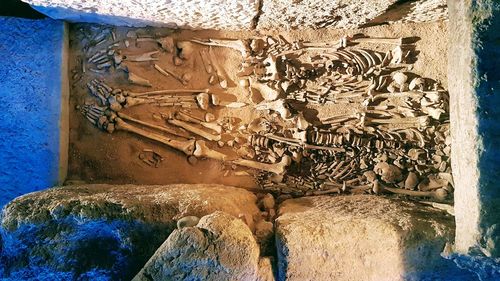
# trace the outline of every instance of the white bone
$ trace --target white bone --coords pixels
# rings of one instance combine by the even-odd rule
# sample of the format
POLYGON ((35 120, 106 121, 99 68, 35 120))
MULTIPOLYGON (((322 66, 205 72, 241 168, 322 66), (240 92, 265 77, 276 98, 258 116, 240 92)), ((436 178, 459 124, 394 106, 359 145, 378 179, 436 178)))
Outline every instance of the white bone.
POLYGON ((152 87, 151 83, 146 79, 139 76, 131 72, 129 72, 128 75, 128 80, 130 83, 142 86, 148 87, 152 87))
POLYGON ((117 112, 117 114, 121 119, 130 121, 147 127, 154 129, 171 134, 177 136, 185 138, 189 138, 186 136, 182 135, 174 130, 171 129, 166 127, 160 126, 159 126, 145 122, 132 117, 121 112, 117 112))
POLYGON ((274 173, 278 175, 284 174, 286 171, 286 167, 290 165, 292 160, 291 160, 290 156, 286 155, 284 155, 280 162, 272 164, 263 163, 245 159, 239 159, 233 160, 233 163, 242 166, 270 172, 274 173))
POLYGON ((285 102, 282 98, 278 100, 274 101, 264 101, 260 103, 255 106, 255 109, 260 110, 272 110, 278 112, 282 118, 287 119, 291 118, 291 113, 287 107, 286 109, 285 102))
POLYGON ((168 119, 168 123, 178 126, 186 130, 202 137, 208 140, 214 141, 218 141, 222 138, 221 137, 220 135, 214 135, 208 132, 203 130, 183 121, 174 119, 170 119, 169 121, 168 119))
POLYGON ((195 140, 186 140, 182 141, 170 139, 161 135, 151 133, 136 127, 128 124, 120 118, 118 116, 115 120, 115 129, 120 130, 131 132, 144 137, 164 144, 168 146, 183 152, 187 155, 192 155, 195 149, 195 140))
POLYGON ((127 61, 137 62, 156 61, 160 59, 152 56, 159 53, 158 51, 153 51, 147 53, 136 55, 123 55, 122 60, 127 61))
POLYGON ((383 38, 369 37, 366 37, 362 38, 354 38, 350 40, 353 42, 368 43, 383 44, 398 45, 402 45, 403 41, 403 38, 383 38))
POLYGON ((207 46, 211 46, 222 47, 231 48, 240 52, 243 58, 246 58, 248 55, 248 48, 245 43, 241 40, 231 39, 208 39, 207 41, 203 41, 199 39, 194 39, 189 41, 191 41, 191 42, 207 46))
POLYGON ((224 154, 217 151, 211 149, 206 146, 205 141, 201 140, 197 140, 195 146, 196 147, 194 151, 193 155, 197 157, 204 157, 208 158, 222 161, 226 161, 228 156, 224 154))

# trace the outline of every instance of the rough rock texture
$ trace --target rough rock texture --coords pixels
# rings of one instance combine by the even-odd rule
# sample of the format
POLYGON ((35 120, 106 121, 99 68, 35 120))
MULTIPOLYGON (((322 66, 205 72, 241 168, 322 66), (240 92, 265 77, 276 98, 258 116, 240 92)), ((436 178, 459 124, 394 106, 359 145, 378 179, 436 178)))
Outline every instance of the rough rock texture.
POLYGON ((62 102, 61 95, 63 79, 65 28, 63 22, 51 20, 30 20, 15 18, 0 17, 0 147, 0 162, 2 166, 0 170, 0 207, 17 196, 30 192, 50 187, 58 183, 60 174, 60 163, 66 152, 61 145, 59 136, 64 134, 64 129, 59 127, 62 114, 62 102))
POLYGON ((500 257, 500 190, 497 185, 500 175, 499 150, 500 138, 498 137, 500 112, 500 100, 495 93, 500 90, 500 74, 497 69, 500 64, 500 50, 498 46, 498 28, 500 28, 500 2, 484 0, 482 1, 450 1, 450 65, 448 73, 450 84, 451 103, 450 107, 452 127, 453 146, 462 148, 454 150, 452 161, 456 186, 455 199, 457 228, 456 249, 461 253, 466 253, 473 248, 478 248, 487 256, 500 257))
POLYGON ((340 28, 354 28, 366 23, 372 19, 386 11, 389 6, 398 0, 374 0, 370 1, 360 0, 338 0, 334 1, 328 0, 264 0, 258 24, 258 28, 265 29, 292 29, 315 28, 329 27, 340 28))
POLYGON ((440 20, 444 20, 448 18, 448 12, 446 0, 420 0, 412 3, 410 12, 404 17, 403 22, 414 22, 418 23, 425 22, 430 22, 440 20))
POLYGON ((218 185, 122 186, 100 185, 81 185, 55 188, 22 196, 12 201, 4 208, 0 233, 3 238, 3 251, 0 256, 0 278, 11 278, 11 280, 27 280, 46 274, 53 277, 48 280, 63 280, 74 279, 85 280, 99 277, 114 280, 130 280, 140 269, 176 227, 176 220, 191 215, 201 217, 219 210, 235 216, 242 215, 252 218, 259 213, 256 203, 256 196, 246 190, 218 185))
POLYGON ((407 1, 389 0, 330 0, 233 0, 229 1, 217 0, 191 0, 187 1, 175 0, 170 1, 164 0, 157 1, 111 0, 107 2, 74 0, 23 0, 39 11, 53 18, 69 20, 75 22, 89 22, 125 26, 163 26, 196 29, 240 30, 255 29, 300 29, 330 27, 337 28, 355 28, 368 24, 376 24, 401 21, 412 22, 427 22, 446 18, 446 0, 411 0, 407 1))
POLYGON ((132 281, 171 280, 205 280, 209 281, 240 280, 274 280, 269 262, 260 262, 259 253, 259 247, 248 226, 241 220, 222 212, 216 212, 202 218, 196 227, 187 227, 175 230, 161 246, 132 281))
MULTIPOLYGON (((453 240, 453 218, 440 211, 425 206, 398 200, 366 195, 344 197, 308 197, 287 200, 281 204, 276 225, 276 241, 278 249, 278 262, 279 280, 385 280, 449 280, 448 270, 454 269, 453 263, 439 257, 446 243, 453 240)), ((460 280, 456 272, 452 274, 460 280)))
POLYGON ((253 22, 258 10, 258 0, 240 0, 164 0, 157 1, 151 0, 143 0, 139 1, 129 0, 92 1, 72 0, 23 0, 39 11, 53 18, 62 19, 78 22, 95 22, 115 25, 136 26, 144 26, 148 25, 200 29, 249 29, 253 26, 253 22))

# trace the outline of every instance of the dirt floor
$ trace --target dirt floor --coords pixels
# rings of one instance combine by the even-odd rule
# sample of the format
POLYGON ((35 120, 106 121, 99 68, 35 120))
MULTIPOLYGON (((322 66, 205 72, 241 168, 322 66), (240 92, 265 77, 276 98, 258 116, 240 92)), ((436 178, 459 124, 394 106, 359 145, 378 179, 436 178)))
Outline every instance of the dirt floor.
MULTIPOLYGON (((116 131, 110 134, 99 129, 86 120, 76 107, 87 102, 90 97, 86 83, 95 78, 103 79, 109 86, 135 92, 141 92, 168 89, 208 89, 231 101, 235 100, 251 105, 238 109, 216 107, 208 109, 221 120, 225 117, 235 117, 245 124, 263 114, 253 109, 252 97, 246 88, 239 86, 237 73, 242 61, 239 52, 225 48, 212 47, 218 63, 227 73, 229 80, 229 87, 226 91, 219 86, 208 84, 209 76, 206 72, 199 51, 209 49, 205 46, 195 45, 194 56, 179 66, 175 66, 173 62, 174 55, 170 53, 160 52, 158 61, 150 62, 127 62, 128 71, 150 80, 151 88, 133 85, 128 82, 125 72, 116 70, 103 73, 94 73, 88 69, 82 74, 79 59, 86 55, 92 55, 99 46, 85 54, 84 48, 87 41, 81 39, 82 30, 93 30, 98 33, 104 27, 87 25, 75 25, 71 27, 70 40, 70 76, 73 76, 70 103, 70 144, 68 181, 74 182, 126 184, 217 183, 242 187, 257 187, 252 170, 214 160, 200 159, 194 163, 189 162, 185 154, 128 132, 116 131), (185 73, 193 74, 191 80, 186 87, 174 78, 164 76, 154 68, 153 63, 181 75, 185 73), (150 149, 164 157, 158 167, 150 166, 139 158, 144 149, 150 149), (247 171, 248 175, 236 171, 247 171)), ((170 35, 177 41, 183 40, 217 38, 250 38, 270 35, 274 37, 281 35, 290 41, 302 40, 314 42, 337 42, 343 36, 361 33, 368 36, 381 37, 413 37, 416 41, 417 60, 408 70, 416 74, 434 79, 439 82, 446 88, 447 46, 447 22, 442 22, 423 24, 399 24, 371 27, 359 30, 311 30, 274 33, 208 31, 174 31, 166 29, 133 29, 138 34, 155 36, 170 35)), ((142 105, 124 110, 127 114, 143 121, 163 126, 168 125, 159 116, 172 114, 173 108, 142 105)), ((124 47, 124 40, 131 29, 123 28, 113 28, 115 38, 102 44, 103 48, 110 44, 111 40, 120 44, 123 54, 140 54, 158 49, 155 42, 135 42, 131 39, 129 48, 124 47)), ((342 111, 348 112, 350 108, 343 105, 313 107, 318 110, 318 117, 325 117, 342 111)), ((225 145, 222 149, 214 142, 207 144, 213 148, 230 154, 233 150, 225 145)), ((382 46, 370 45, 371 50, 388 51, 382 46)), ((202 116, 203 112, 197 109, 191 109, 193 115, 202 116)), ((226 142, 231 139, 222 139, 226 142)))

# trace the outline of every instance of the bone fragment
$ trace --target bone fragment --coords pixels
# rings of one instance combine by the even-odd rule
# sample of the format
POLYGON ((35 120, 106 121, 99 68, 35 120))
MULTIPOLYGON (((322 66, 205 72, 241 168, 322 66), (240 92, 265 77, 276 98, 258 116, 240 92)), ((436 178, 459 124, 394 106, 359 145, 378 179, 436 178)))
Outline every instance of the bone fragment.
POLYGON ((158 39, 150 38, 137 38, 137 42, 156 42, 164 50, 168 53, 172 53, 174 50, 175 45, 172 37, 168 36, 163 38, 158 39))
POLYGON ((177 74, 167 69, 161 69, 165 72, 170 75, 184 85, 187 85, 188 83, 188 81, 187 81, 177 74))
POLYGON ((131 72, 129 72, 128 75, 128 80, 130 83, 142 86, 148 87, 152 87, 151 83, 146 79, 139 76, 131 72))
POLYGON ((208 58, 210 62, 210 64, 214 69, 219 82, 219 84, 223 89, 227 89, 228 83, 226 78, 222 76, 226 73, 225 72, 216 62, 216 59, 214 54, 211 48, 210 48, 208 52, 208 58))
POLYGON ((156 64, 154 64, 154 68, 163 75, 167 77, 171 76, 166 71, 156 64))

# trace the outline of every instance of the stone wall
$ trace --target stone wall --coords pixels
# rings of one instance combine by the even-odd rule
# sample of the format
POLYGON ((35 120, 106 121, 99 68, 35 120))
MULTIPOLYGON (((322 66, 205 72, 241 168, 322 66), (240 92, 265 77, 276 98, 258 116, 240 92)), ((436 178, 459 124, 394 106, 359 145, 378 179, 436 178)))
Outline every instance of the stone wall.
POLYGON ((20 195, 37 190, 47 188, 55 185, 65 177, 67 146, 68 136, 63 103, 67 101, 66 69, 67 65, 65 47, 65 26, 63 22, 51 20, 31 20, 0 17, 0 54, 1 58, 0 81, 0 160, 2 166, 0 173, 0 206, 20 195))
POLYGON ((455 208, 457 228, 456 239, 457 252, 466 253, 474 249, 478 249, 487 256, 499 257, 500 230, 498 224, 500 209, 500 189, 498 185, 499 172, 498 149, 500 144, 498 135, 500 112, 499 107, 500 101, 495 92, 500 90, 500 75, 497 68, 500 62, 497 31, 500 26, 500 2, 491 0, 481 1, 449 1, 450 13, 450 41, 448 78, 451 101, 450 105, 453 153, 452 162, 456 186, 455 197, 455 208))
POLYGON ((446 18, 447 13, 445 0, 412 0, 408 1, 396 0, 340 0, 336 1, 320 0, 252 0, 248 1, 238 0, 225 1, 221 0, 173 0, 169 1, 165 0, 154 1, 112 0, 106 2, 74 0, 23 0, 31 5, 39 11, 53 18, 79 22, 90 22, 126 26, 162 26, 197 29, 243 30, 260 29, 278 29, 333 28, 354 28, 369 24, 376 19, 384 18, 386 13, 390 14, 389 20, 375 21, 375 23, 399 21, 421 22, 432 21, 446 18))

